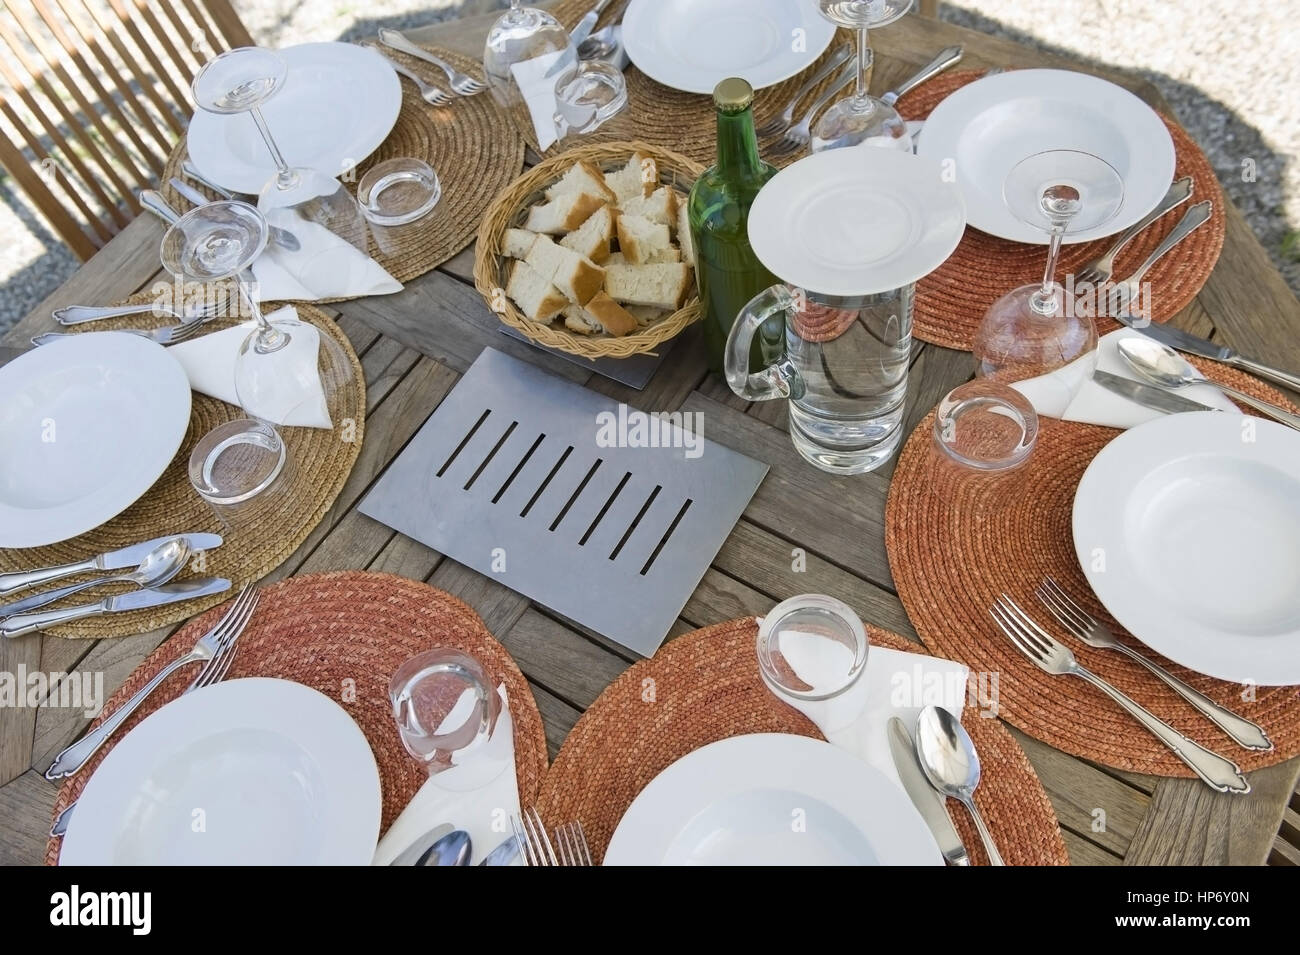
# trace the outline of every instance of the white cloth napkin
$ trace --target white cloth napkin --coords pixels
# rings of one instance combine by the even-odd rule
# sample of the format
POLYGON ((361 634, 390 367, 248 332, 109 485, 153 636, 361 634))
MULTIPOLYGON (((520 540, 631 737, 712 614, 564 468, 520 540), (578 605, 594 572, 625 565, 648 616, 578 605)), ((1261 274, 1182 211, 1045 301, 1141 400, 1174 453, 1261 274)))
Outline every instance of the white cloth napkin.
POLYGON ((558 135, 555 120, 556 106, 555 85, 564 68, 556 68, 564 58, 576 60, 576 51, 570 46, 565 49, 513 64, 510 70, 526 105, 533 123, 539 146, 543 152, 557 141, 558 135))
POLYGON ((306 221, 287 209, 273 209, 266 212, 267 223, 292 233, 301 246, 295 252, 271 241, 252 266, 257 301, 312 300, 392 294, 404 288, 384 268, 341 237, 315 223, 306 221))
MULTIPOLYGON (((319 374, 318 359, 320 345, 319 330, 306 323, 294 331, 289 345, 269 358, 276 363, 277 373, 269 379, 277 386, 258 407, 246 407, 244 412, 276 425, 330 429, 332 424, 319 374)), ((194 390, 234 405, 240 405, 235 386, 235 365, 241 345, 256 326, 254 322, 247 322, 170 346, 169 352, 183 367, 194 390)), ((289 305, 265 317, 272 321, 297 318, 296 310, 289 305)))
MULTIPOLYGON (((514 758, 513 726, 504 684, 499 687, 502 706, 490 745, 504 756, 505 768, 486 784, 473 788, 457 789, 458 783, 473 784, 474 775, 482 772, 481 765, 453 766, 431 777, 419 790, 379 842, 373 861, 373 865, 386 866, 417 839, 444 822, 469 833, 474 861, 480 860, 512 835, 509 819, 520 810, 514 758)), ((463 695, 443 723, 459 725, 465 718, 457 713, 463 702, 473 702, 469 696, 463 695)), ((512 864, 522 864, 517 856, 512 864)))
MULTIPOLYGON (((968 668, 960 663, 879 646, 871 646, 863 672, 853 686, 838 696, 826 701, 801 701, 780 697, 812 720, 830 743, 858 757, 901 787, 887 738, 887 720, 897 715, 913 733, 920 710, 929 705, 940 705, 961 719, 966 701, 968 668)), ((837 644, 815 635, 786 631, 779 635, 779 651, 800 679, 811 686, 828 685, 818 677, 821 672, 843 673, 846 667, 827 657, 835 653, 837 644)))
MULTIPOLYGON (((1123 328, 1101 337, 1096 354, 1086 355, 1052 373, 1012 384, 1031 402, 1038 414, 1050 417, 1125 429, 1165 416, 1162 412, 1144 407, 1107 389, 1091 379, 1095 370, 1101 370, 1135 381, 1142 381, 1117 351, 1117 343, 1125 338, 1142 337, 1140 332, 1123 328)), ((1177 391, 1178 395, 1228 412, 1239 412, 1236 406, 1211 384, 1186 387, 1177 391)))

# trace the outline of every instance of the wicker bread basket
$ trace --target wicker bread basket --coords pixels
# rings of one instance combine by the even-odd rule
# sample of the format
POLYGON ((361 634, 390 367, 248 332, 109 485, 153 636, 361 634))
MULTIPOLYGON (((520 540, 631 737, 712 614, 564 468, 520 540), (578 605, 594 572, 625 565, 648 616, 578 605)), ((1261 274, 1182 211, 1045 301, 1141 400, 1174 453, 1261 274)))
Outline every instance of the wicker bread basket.
POLYGON ((502 191, 487 211, 478 234, 474 272, 475 286, 491 308, 496 301, 500 319, 538 344, 591 359, 606 357, 621 358, 652 351, 700 318, 701 308, 693 289, 684 307, 624 337, 601 334, 586 336, 568 330, 559 322, 550 327, 530 320, 501 292, 507 281, 509 259, 502 254, 502 240, 507 229, 520 226, 530 206, 544 200, 543 191, 562 177, 575 162, 587 160, 606 172, 621 168, 635 152, 654 158, 661 184, 670 185, 685 199, 692 185, 705 168, 691 160, 668 150, 638 142, 612 142, 576 147, 538 164, 502 191))

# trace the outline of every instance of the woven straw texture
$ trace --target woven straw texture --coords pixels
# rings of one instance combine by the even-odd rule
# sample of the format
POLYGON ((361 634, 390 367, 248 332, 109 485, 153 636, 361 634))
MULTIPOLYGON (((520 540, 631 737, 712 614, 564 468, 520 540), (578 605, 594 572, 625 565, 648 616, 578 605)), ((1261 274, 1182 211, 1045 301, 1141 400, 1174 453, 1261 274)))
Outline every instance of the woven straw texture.
MULTIPOLYGON (((786 733, 822 738, 813 723, 770 693, 761 681, 755 651, 756 621, 751 617, 718 624, 672 640, 652 658, 634 665, 609 686, 577 722, 543 782, 538 809, 550 825, 579 820, 599 863, 622 816, 640 791, 673 762, 706 744, 737 735, 760 733, 786 733), (654 687, 654 699, 646 699, 649 686, 654 687)), ((984 776, 975 798, 1007 863, 1022 865, 1067 864, 1067 857, 1054 812, 1025 754, 995 719, 969 718, 964 722, 979 750, 984 776)), ((988 863, 969 816, 952 801, 948 809, 976 865, 988 863)), ((921 648, 896 635, 868 626, 871 643, 916 652, 921 648)))
MULTIPOLYGON (((225 525, 191 486, 186 469, 194 445, 215 426, 245 416, 238 408, 194 391, 190 424, 180 448, 163 475, 140 499, 112 520, 76 538, 43 547, 23 549, 0 549, 0 572, 22 571, 79 561, 104 552, 169 534, 203 532, 221 533, 225 542, 181 574, 231 578, 234 589, 267 575, 294 552, 321 521, 342 489, 360 452, 364 434, 366 403, 364 375, 354 350, 333 320, 306 304, 297 308, 300 319, 316 326, 339 346, 333 357, 344 364, 336 368, 329 350, 322 349, 321 377, 326 382, 344 382, 329 407, 334 429, 282 428, 292 467, 286 470, 287 484, 264 500, 247 505, 267 511, 233 527, 225 525)), ((154 608, 92 617, 45 631, 49 635, 78 638, 125 637, 181 622, 227 599, 226 593, 154 608)), ((147 315, 96 322, 80 328, 101 331, 131 327, 148 329, 167 322, 147 315)), ((117 587, 70 599, 66 605, 90 601, 127 588, 117 587)), ((234 320, 218 319, 208 326, 214 330, 233 324, 234 320)), ((153 294, 141 294, 127 301, 153 301, 153 294)))
MULTIPOLYGON (((455 648, 475 657, 495 683, 504 681, 513 719, 517 777, 521 805, 533 803, 548 762, 542 719, 526 680, 505 649, 492 636, 480 618, 459 599, 421 583, 389 574, 343 571, 300 576, 263 588, 257 610, 240 639, 228 678, 269 677, 291 680, 316 689, 343 705, 364 733, 378 763, 383 795, 381 834, 391 824, 427 777, 421 765, 406 753, 392 719, 387 683, 399 665, 415 654, 436 647, 455 648)), ((189 651, 200 636, 217 623, 227 608, 221 607, 196 618, 151 654, 106 703, 104 714, 110 714, 166 665, 189 651)), ((81 772, 63 784, 55 802, 54 817, 79 796, 88 779, 114 744, 142 719, 183 692, 197 671, 189 666, 163 683, 81 772)), ((46 863, 56 863, 61 840, 49 840, 46 863)))
MULTIPOLYGON (((463 250, 473 239, 479 223, 493 197, 519 174, 524 162, 524 141, 488 94, 454 98, 447 106, 433 107, 423 101, 410 81, 401 79, 403 101, 397 122, 385 141, 344 182, 353 193, 365 172, 378 161, 401 157, 423 159, 437 172, 443 191, 438 205, 424 218, 399 229, 385 229, 382 247, 372 234, 370 254, 400 282, 406 283, 432 270, 463 250)), ((184 139, 174 149, 163 175, 161 192, 173 208, 183 212, 191 206, 166 183, 172 177, 182 178, 178 167, 187 154, 184 139)), ((384 53, 447 91, 444 74, 435 67, 386 48, 384 53)), ((472 75, 481 76, 481 65, 450 51, 433 49, 440 56, 472 75)))
POLYGON ((608 172, 625 166, 633 153, 640 152, 656 160, 660 183, 673 186, 684 202, 696 178, 705 170, 684 156, 641 142, 588 144, 539 163, 520 177, 496 198, 483 220, 479 230, 474 271, 476 288, 503 321, 539 344, 591 359, 602 357, 624 358, 637 353, 649 353, 702 317, 698 299, 692 292, 684 307, 626 336, 593 335, 586 336, 569 331, 559 319, 551 327, 530 320, 504 294, 510 261, 501 254, 505 230, 521 225, 529 207, 544 200, 543 191, 563 176, 574 163, 585 160, 608 172))
MULTIPOLYGON (((935 654, 960 661, 977 671, 999 674, 999 716, 1028 734, 1073 755, 1124 770, 1163 776, 1193 776, 1190 769, 1100 692, 1077 678, 1047 675, 1018 653, 988 613, 999 593, 1006 593, 1058 638, 1065 635, 1033 593, 1048 575, 1131 646, 1142 649, 1099 605, 1080 570, 1073 545, 1072 508, 1077 485, 1094 456, 1118 434, 1112 428, 1041 418, 1037 444, 1025 466, 1000 478, 962 474, 932 448, 933 413, 924 419, 904 445, 891 486, 886 515, 886 544, 893 578, 906 612, 927 647, 935 654)), ((1258 687, 1254 702, 1242 700, 1243 687, 1197 674, 1143 650, 1182 680, 1228 708, 1262 725, 1276 746, 1270 753, 1241 749, 1146 670, 1116 651, 1094 649, 1066 638, 1080 663, 1111 683, 1184 734, 1234 760, 1244 770, 1260 769, 1300 754, 1300 698, 1295 687, 1258 687)), ((1285 397, 1245 375, 1212 362, 1192 359, 1209 377, 1290 407, 1285 397)))
MULTIPOLYGON (((633 65, 625 69, 628 97, 628 107, 592 133, 579 137, 570 137, 555 144, 543 155, 555 155, 578 143, 636 139, 676 151, 704 165, 711 165, 716 155, 716 115, 710 96, 684 92, 661 85, 643 74, 633 65)), ((754 102, 755 126, 759 128, 780 114, 795 92, 836 49, 852 42, 852 31, 840 30, 824 55, 804 72, 773 86, 757 91, 754 102)), ((563 0, 550 10, 569 29, 593 6, 592 0, 563 0)), ((780 139, 780 135, 761 139, 759 145, 764 158, 776 166, 783 167, 807 154, 806 149, 781 156, 773 155, 771 147, 780 139)), ((526 111, 520 108, 510 110, 509 115, 532 149, 539 152, 536 136, 526 111)), ((833 77, 821 83, 801 101, 800 108, 805 109, 833 81, 833 77)), ((610 5, 597 25, 597 29, 607 26, 621 10, 619 3, 610 5)))
MULTIPOLYGON (((996 238, 969 227, 958 247, 944 265, 918 283, 912 334, 927 342, 968 352, 981 320, 992 303, 1011 289, 1041 280, 1046 257, 1046 246, 1027 245, 996 238)), ((1189 200, 1154 223, 1127 244, 1116 260, 1114 277, 1119 280, 1132 273, 1167 236, 1192 204, 1208 199, 1214 203, 1211 218, 1155 264, 1143 281, 1150 286, 1151 319, 1164 323, 1191 302, 1207 280, 1222 250, 1226 221, 1222 193, 1210 161, 1181 126, 1168 117, 1161 116, 1173 138, 1176 154, 1175 178, 1193 176, 1193 192, 1189 200)), ((937 77, 900 100, 899 111, 909 120, 924 119, 946 96, 982 75, 979 71, 961 71, 937 77)), ((1068 276, 1110 248, 1113 237, 1062 247, 1057 276, 1068 276)), ((1097 321, 1099 335, 1120 327, 1110 318, 1097 321)))

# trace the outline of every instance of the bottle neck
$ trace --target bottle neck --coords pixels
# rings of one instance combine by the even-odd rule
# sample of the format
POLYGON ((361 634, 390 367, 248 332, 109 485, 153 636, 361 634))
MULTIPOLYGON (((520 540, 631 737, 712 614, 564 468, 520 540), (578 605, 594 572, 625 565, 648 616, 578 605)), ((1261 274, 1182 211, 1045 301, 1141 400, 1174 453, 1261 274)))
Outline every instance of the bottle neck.
POLYGON ((719 112, 717 118, 718 168, 726 178, 752 178, 759 174, 761 167, 753 121, 752 107, 738 113, 730 114, 719 112))

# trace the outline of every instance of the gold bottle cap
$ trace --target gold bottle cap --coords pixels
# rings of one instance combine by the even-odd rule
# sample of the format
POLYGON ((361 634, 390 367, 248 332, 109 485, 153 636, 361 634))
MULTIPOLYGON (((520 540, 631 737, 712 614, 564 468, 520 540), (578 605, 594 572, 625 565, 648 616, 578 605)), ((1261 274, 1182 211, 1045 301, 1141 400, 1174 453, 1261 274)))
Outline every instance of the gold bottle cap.
POLYGON ((713 95, 713 100, 716 108, 725 113, 738 113, 750 107, 754 97, 754 91, 752 87, 745 79, 738 77, 732 77, 723 80, 716 85, 713 95))

